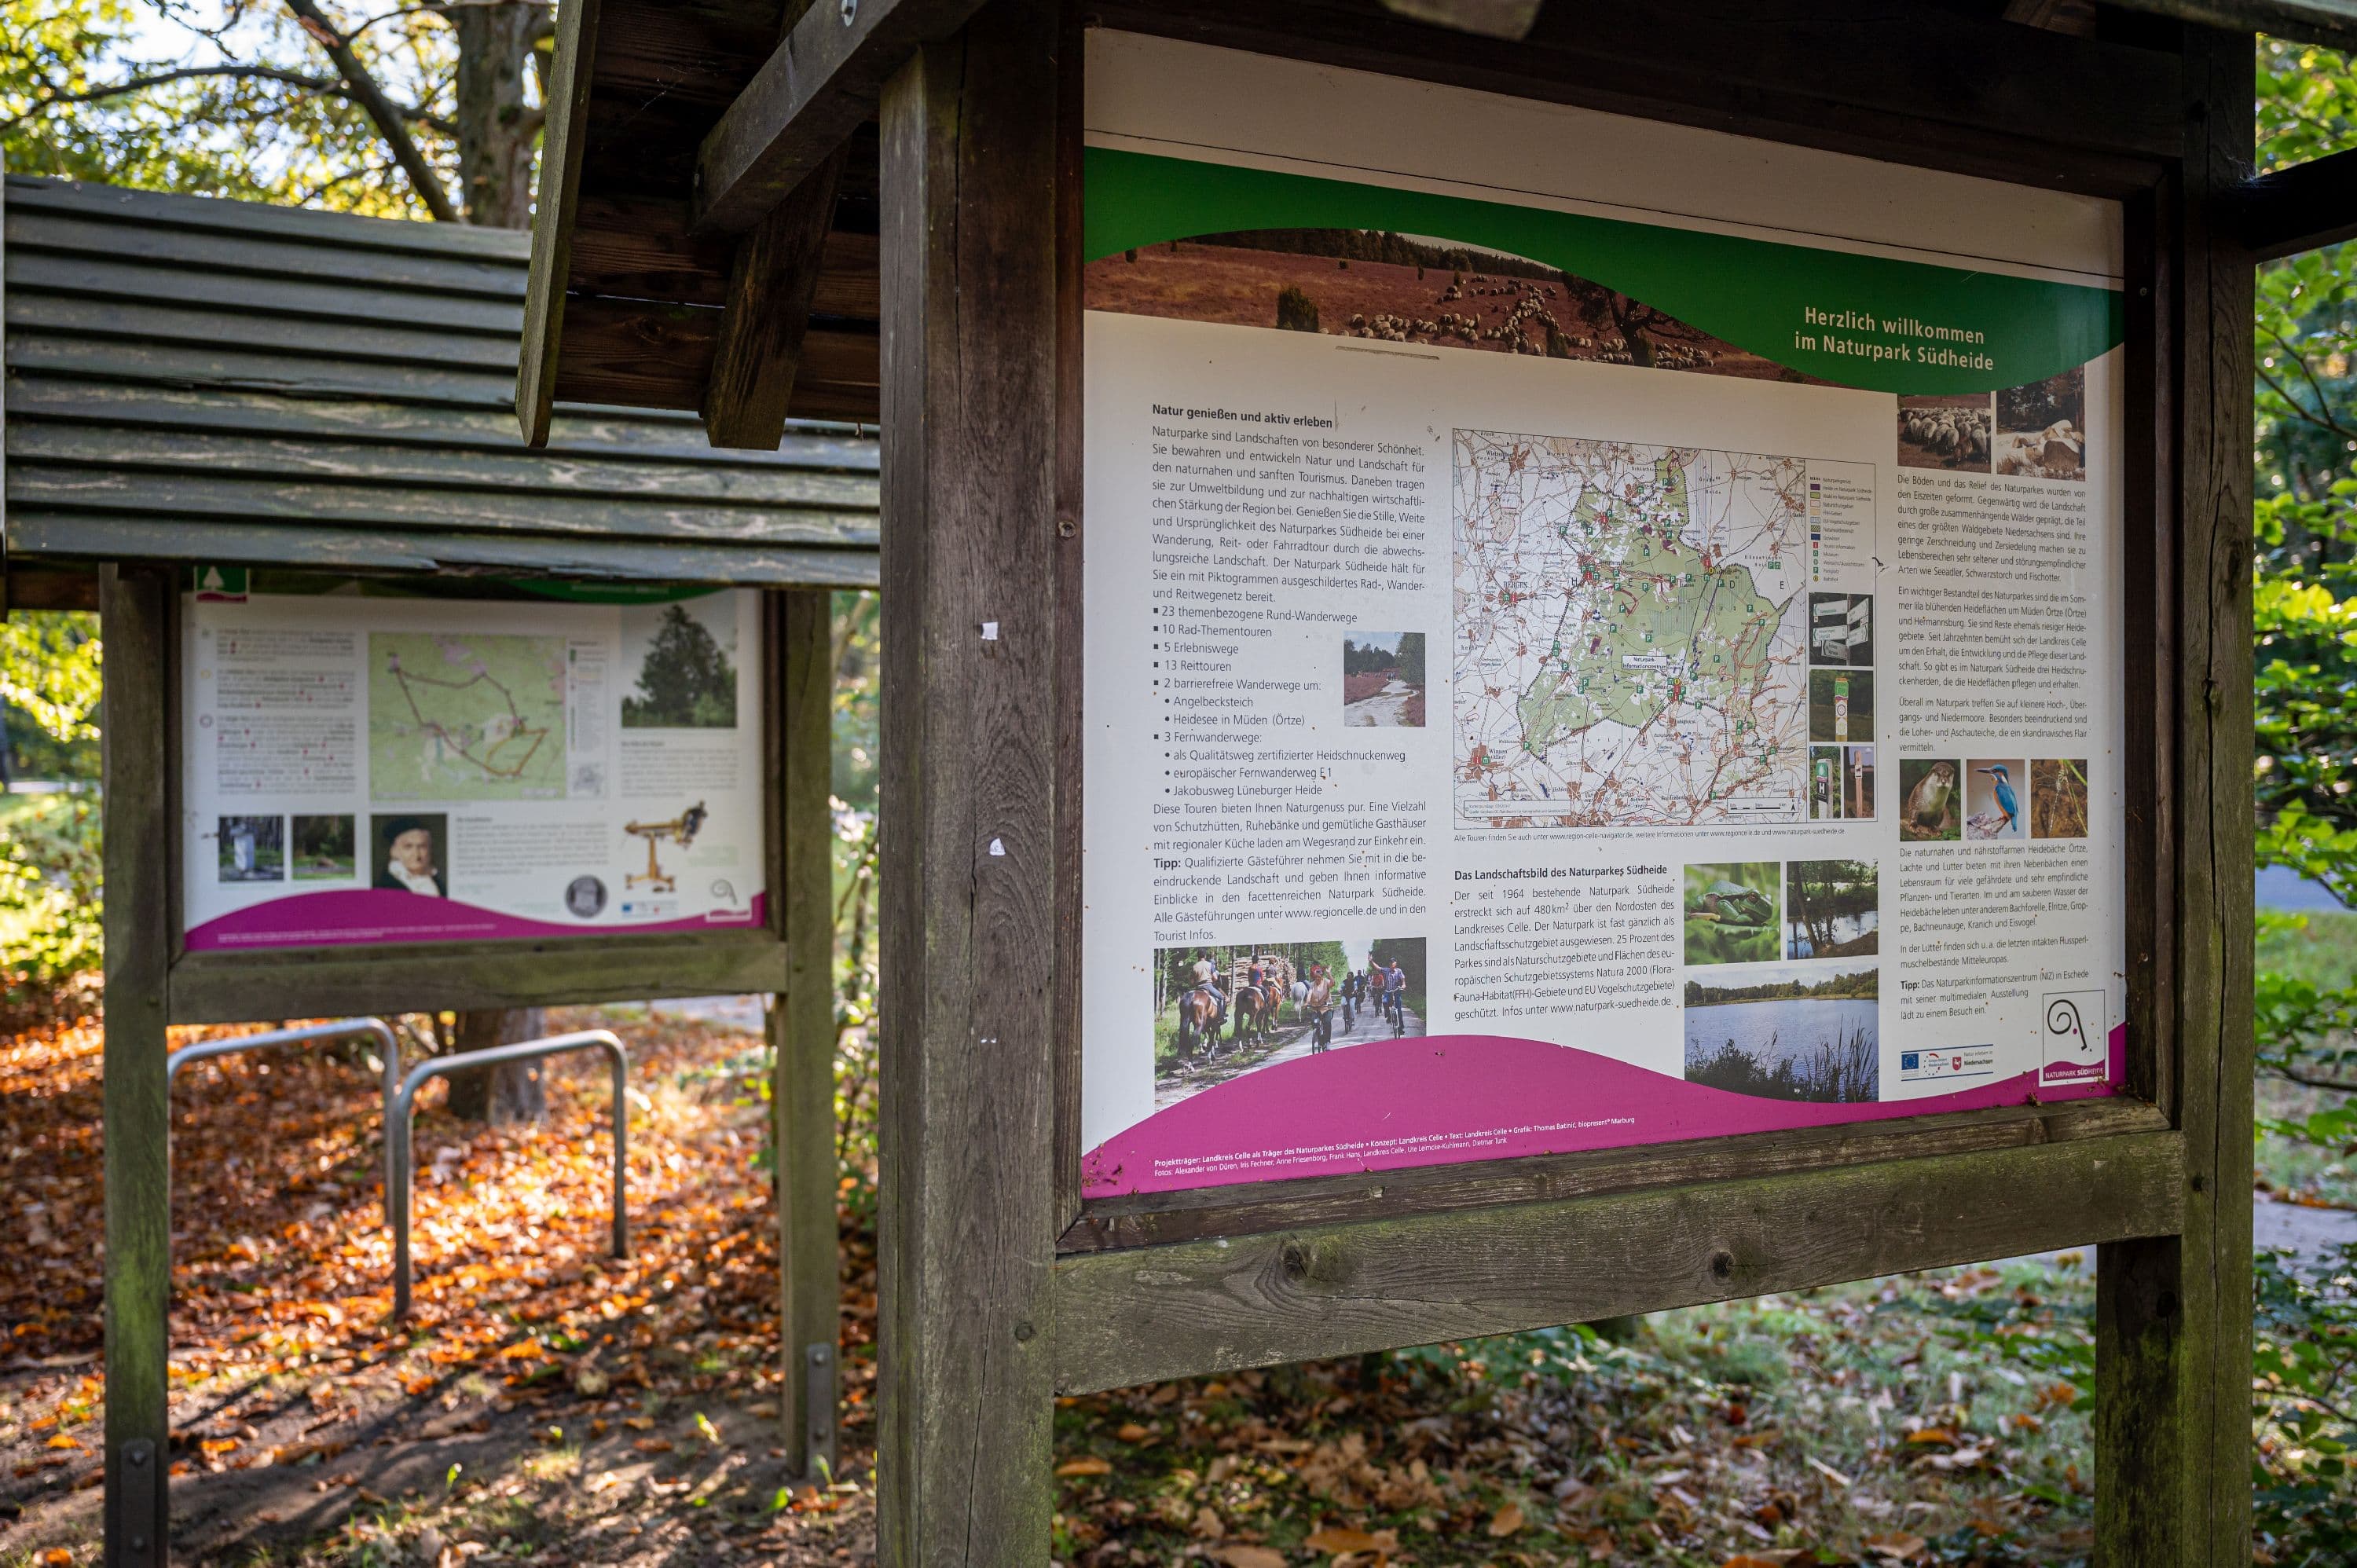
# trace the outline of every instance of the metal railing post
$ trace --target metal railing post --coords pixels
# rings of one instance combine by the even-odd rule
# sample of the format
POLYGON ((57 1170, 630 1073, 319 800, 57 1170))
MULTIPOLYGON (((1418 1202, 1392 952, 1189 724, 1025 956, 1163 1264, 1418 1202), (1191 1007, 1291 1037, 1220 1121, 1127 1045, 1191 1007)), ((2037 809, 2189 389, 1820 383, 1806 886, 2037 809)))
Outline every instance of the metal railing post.
POLYGON ((377 1041, 381 1061, 380 1119, 385 1141, 384 1176, 388 1221, 392 1190, 396 1170, 389 1122, 391 1108, 401 1080, 401 1062, 397 1038, 391 1026, 380 1016, 356 1017, 240 1036, 231 1036, 191 1043, 169 1053, 167 1058, 167 1091, 181 1069, 192 1062, 272 1047, 370 1036, 377 1041))
POLYGON ((463 1070, 593 1048, 605 1050, 608 1057, 613 1104, 613 1175, 611 1253, 618 1260, 630 1257, 626 1191, 627 1178, 628 1048, 610 1030, 592 1029, 431 1058, 411 1069, 390 1101, 386 1122, 387 1141, 394 1155, 396 1176, 388 1186, 388 1208, 393 1231, 395 1276, 393 1316, 398 1320, 410 1315, 412 1295, 411 1224, 414 1174, 414 1105, 417 1091, 430 1079, 463 1070))

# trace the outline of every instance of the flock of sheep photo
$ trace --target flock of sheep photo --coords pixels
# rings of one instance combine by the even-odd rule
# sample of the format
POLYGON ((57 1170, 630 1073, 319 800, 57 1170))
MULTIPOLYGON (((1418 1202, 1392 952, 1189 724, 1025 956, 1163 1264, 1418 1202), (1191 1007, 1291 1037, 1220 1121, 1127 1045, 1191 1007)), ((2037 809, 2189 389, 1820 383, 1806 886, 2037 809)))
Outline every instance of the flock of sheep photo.
POLYGON ((1897 422, 1900 466, 2049 479, 2083 480, 2086 473, 2083 370, 2073 370, 2049 380, 1991 393, 1900 397, 1897 422))

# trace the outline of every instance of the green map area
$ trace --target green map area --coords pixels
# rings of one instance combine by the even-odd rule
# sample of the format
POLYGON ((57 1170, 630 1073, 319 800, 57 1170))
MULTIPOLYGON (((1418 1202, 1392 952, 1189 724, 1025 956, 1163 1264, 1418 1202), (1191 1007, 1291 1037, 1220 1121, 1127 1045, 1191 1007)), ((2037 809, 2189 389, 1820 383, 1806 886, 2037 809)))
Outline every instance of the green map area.
POLYGON ((562 798, 565 792, 565 646, 562 637, 378 632, 370 634, 370 789, 376 800, 470 800, 562 798))
POLYGON ((1798 819, 1806 756, 1808 713, 1804 641, 1808 467, 1802 459, 1572 437, 1461 430, 1454 433, 1455 607, 1452 693, 1458 819, 1485 827, 1671 826, 1798 819))

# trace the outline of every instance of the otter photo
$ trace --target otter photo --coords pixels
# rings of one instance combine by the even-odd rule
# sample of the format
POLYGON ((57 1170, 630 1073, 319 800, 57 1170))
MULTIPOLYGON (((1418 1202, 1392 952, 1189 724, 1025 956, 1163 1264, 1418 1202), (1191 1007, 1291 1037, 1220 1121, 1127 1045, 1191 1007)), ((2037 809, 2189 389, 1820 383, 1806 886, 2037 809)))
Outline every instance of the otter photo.
POLYGON ((1960 763, 1950 759, 1901 758, 1900 765, 1900 783, 1901 802, 1900 837, 1908 842, 1957 841, 1963 837, 1964 809, 1960 763))

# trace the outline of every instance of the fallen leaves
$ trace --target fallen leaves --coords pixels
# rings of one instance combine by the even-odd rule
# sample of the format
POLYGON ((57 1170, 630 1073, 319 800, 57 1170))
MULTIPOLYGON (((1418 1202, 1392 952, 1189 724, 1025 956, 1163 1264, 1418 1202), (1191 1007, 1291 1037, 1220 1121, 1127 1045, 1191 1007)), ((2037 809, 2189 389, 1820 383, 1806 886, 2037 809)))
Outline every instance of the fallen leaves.
POLYGON ((1288 1568, 1286 1556, 1280 1552, 1263 1546, 1236 1542, 1211 1552, 1211 1559, 1231 1568, 1288 1568))
POLYGON ((1491 1518, 1485 1529, 1489 1536, 1501 1539, 1512 1535, 1521 1530, 1525 1522, 1524 1510, 1517 1504, 1510 1502, 1498 1509, 1491 1518))
POLYGON ((1107 1461, 1095 1455, 1086 1455, 1058 1464, 1054 1473, 1058 1477, 1072 1477, 1103 1476, 1111 1474, 1114 1466, 1107 1461))

